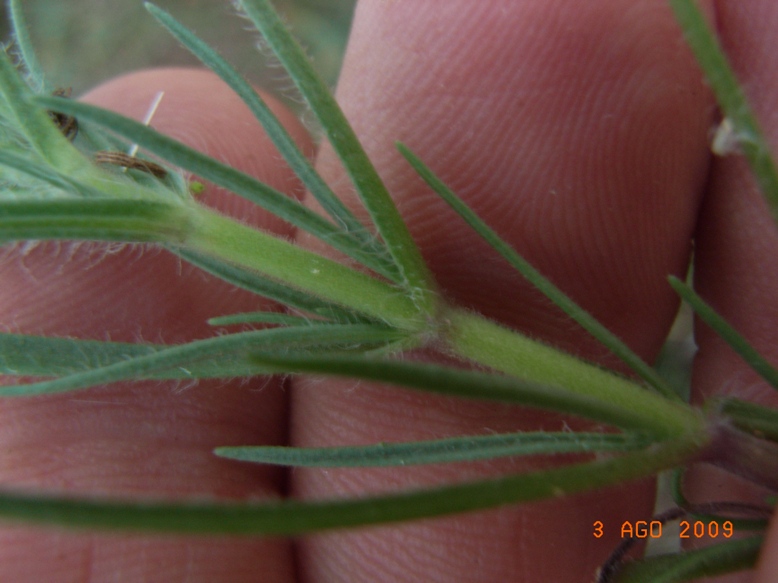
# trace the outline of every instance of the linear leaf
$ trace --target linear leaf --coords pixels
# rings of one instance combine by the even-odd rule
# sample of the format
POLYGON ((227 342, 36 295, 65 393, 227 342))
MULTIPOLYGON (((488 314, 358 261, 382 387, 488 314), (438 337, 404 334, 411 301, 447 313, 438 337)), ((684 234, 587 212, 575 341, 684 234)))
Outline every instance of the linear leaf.
POLYGON ((649 366, 622 341, 539 272, 484 222, 413 153, 405 145, 397 143, 398 149, 424 181, 488 243, 531 283, 589 333, 609 349, 661 394, 675 401, 680 401, 678 394, 649 366))
POLYGON ((275 312, 259 311, 255 312, 240 313, 211 318, 208 320, 208 324, 214 326, 220 326, 250 323, 261 323, 276 324, 290 326, 306 326, 312 324, 319 324, 324 323, 320 320, 313 320, 304 317, 275 312))
POLYGON ((320 79, 295 40, 288 32, 267 0, 240 0, 240 5, 271 47, 326 132, 329 141, 350 177, 363 203, 409 287, 417 290, 419 305, 422 311, 432 313, 434 283, 421 254, 381 179, 340 108, 324 82, 320 79))
POLYGON ((228 63, 214 50, 166 12, 153 4, 146 2, 146 9, 174 36, 189 50, 228 85, 241 98, 264 128, 267 134, 295 174, 303 183, 324 209, 346 233, 350 235, 360 247, 365 249, 362 259, 363 264, 394 281, 398 280, 399 274, 385 247, 376 240, 333 192, 316 171, 278 119, 250 84, 228 63))
POLYGON ((522 432, 496 435, 459 437, 439 440, 399 443, 382 443, 366 446, 303 448, 280 446, 251 446, 221 447, 214 450, 215 455, 240 461, 298 467, 375 467, 458 462, 516 456, 604 451, 626 451, 646 446, 651 442, 643 436, 628 434, 578 433, 564 432, 522 432))
POLYGON ((700 549, 688 551, 675 555, 664 555, 627 563, 613 578, 608 579, 605 583, 676 583, 704 577, 712 577, 755 567, 763 539, 762 535, 742 539, 729 541, 700 549))
MULTIPOLYGON (((103 341, 15 334, 0 334, 0 374, 30 376, 63 376, 98 368, 163 351, 170 347, 162 345, 110 342, 103 341)), ((256 375, 265 372, 259 367, 250 364, 242 357, 222 356, 214 360, 191 363, 186 366, 152 373, 143 378, 167 379, 218 378, 256 375)))
POLYGON ((679 464, 698 451, 701 444, 694 440, 680 439, 659 443, 649 448, 617 457, 570 465, 564 467, 424 490, 349 500, 306 502, 291 501, 243 504, 192 501, 174 503, 154 501, 125 502, 0 492, 0 517, 31 522, 65 525, 71 527, 125 529, 192 534, 291 535, 309 532, 418 519, 492 508, 508 504, 552 498, 591 490, 651 475, 660 470, 679 464))
POLYGON ((58 376, 99 367, 119 361, 156 352, 164 347, 157 345, 148 345, 128 343, 107 342, 16 334, 0 334, 0 374, 36 376, 58 376))
POLYGON ((778 390, 778 371, 763 357, 755 350, 748 341, 733 328, 708 304, 686 284, 672 275, 669 279, 670 284, 683 300, 690 304, 698 316, 724 339, 727 344, 755 371, 775 389, 778 390))
POLYGON ((746 158, 753 172, 770 209, 774 220, 778 223, 778 172, 767 142, 749 105, 742 89, 717 39, 700 10, 692 0, 670 0, 670 4, 689 44, 711 87, 726 118, 731 123, 740 149, 746 158))
MULTIPOLYGON (((41 395, 70 391, 129 379, 148 378, 160 373, 204 361, 214 361, 221 358, 235 358, 262 347, 314 350, 324 348, 331 350, 341 347, 380 345, 397 339, 397 333, 384 327, 360 325, 323 325, 306 327, 269 329, 232 334, 178 345, 127 360, 123 360, 98 368, 47 381, 22 385, 0 387, 0 397, 41 395)), ((224 376, 235 376, 227 369, 224 376)), ((262 370, 259 366, 253 370, 262 370)))
POLYGON ((22 9, 21 0, 8 0, 7 5, 7 9, 12 26, 15 42, 21 54, 28 75, 35 88, 44 92, 48 91, 42 68, 38 60, 33 47, 26 21, 22 9))
POLYGON ((774 441, 778 441, 778 410, 762 406, 755 403, 727 397, 712 399, 706 404, 706 408, 725 416, 733 422, 739 428, 774 441))
MULTIPOLYGON (((98 198, 105 195, 93 188, 58 172, 51 167, 25 156, 19 155, 7 150, 0 150, 0 165, 13 169, 45 183, 68 194, 93 198, 98 198)), ((30 192, 26 198, 32 197, 30 192)), ((35 189, 30 189, 33 193, 35 189)))
MULTIPOLYGON (((251 354, 255 362, 285 373, 313 373, 349 377, 388 383, 407 388, 460 397, 501 401, 577 415, 607 423, 630 431, 642 431, 662 437, 668 435, 668 426, 664 419, 657 420, 655 416, 638 409, 627 409, 611 402, 561 388, 505 376, 428 364, 324 354, 312 355, 264 351, 251 354)), ((689 415, 693 421, 695 414, 690 411, 689 415)))
POLYGON ((360 262, 373 263, 373 257, 347 234, 336 228, 333 224, 300 203, 254 178, 166 136, 143 124, 107 110, 76 101, 53 97, 36 97, 35 101, 46 107, 90 120, 124 137, 172 164, 178 166, 239 195, 269 211, 292 224, 316 236, 328 244, 360 262))

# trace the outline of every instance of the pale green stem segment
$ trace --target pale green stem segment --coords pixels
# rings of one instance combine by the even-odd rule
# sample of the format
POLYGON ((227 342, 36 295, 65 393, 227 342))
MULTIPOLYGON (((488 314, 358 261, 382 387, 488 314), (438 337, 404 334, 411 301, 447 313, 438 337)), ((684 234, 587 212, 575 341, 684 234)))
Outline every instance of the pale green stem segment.
POLYGON ((184 243, 186 247, 255 270, 293 287, 306 291, 317 297, 345 306, 398 328, 411 331, 421 331, 425 321, 417 306, 404 290, 299 247, 271 235, 243 225, 200 206, 192 219, 193 228, 184 243))
POLYGON ((329 141, 355 185, 356 190, 401 272, 421 311, 432 312, 437 301, 434 281, 421 254, 397 208, 377 172, 339 106, 326 85, 318 76, 299 46, 289 33, 267 0, 240 0, 240 5, 270 45, 318 119, 326 133, 329 141))
POLYGON ((656 427, 664 427, 668 435, 681 434, 691 429, 700 427, 703 422, 700 413, 685 404, 671 401, 621 376, 510 330, 478 315, 461 309, 453 308, 443 316, 448 326, 443 332, 443 336, 451 350, 461 356, 518 378, 558 387, 568 391, 592 397, 652 419, 656 427))
POLYGON ((0 243, 28 239, 77 239, 99 241, 162 242, 173 243, 182 241, 189 227, 187 214, 182 206, 149 201, 101 199, 65 199, 61 200, 10 201, 0 204, 0 243))

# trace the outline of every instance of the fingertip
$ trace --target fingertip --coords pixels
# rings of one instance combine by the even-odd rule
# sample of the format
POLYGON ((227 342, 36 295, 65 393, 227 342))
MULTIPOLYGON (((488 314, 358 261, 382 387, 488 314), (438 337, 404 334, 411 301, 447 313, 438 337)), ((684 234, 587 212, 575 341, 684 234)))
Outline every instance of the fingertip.
MULTIPOLYGON (((654 360, 679 303, 665 282, 667 273, 682 274, 688 264, 691 236, 709 161, 707 142, 714 109, 712 98, 667 6, 651 2, 633 2, 627 11, 621 2, 605 1, 582 4, 565 2, 523 3, 508 9, 500 3, 445 3, 381 2, 360 4, 338 88, 339 100, 387 183, 444 291, 456 301, 588 358, 603 358, 604 352, 584 334, 573 333, 569 322, 511 269, 439 201, 435 199, 392 146, 397 139, 406 144, 506 240, 541 271, 647 359, 654 360)), ((318 165, 334 185, 344 180, 333 152, 324 147, 318 165)))
MULTIPOLYGON (((667 273, 681 274, 688 264, 691 236, 709 159, 707 139, 714 103, 666 5, 654 2, 568 2, 478 3, 467 0, 427 3, 401 1, 360 3, 338 89, 339 101, 398 204, 447 298, 572 352, 612 365, 604 349, 553 308, 429 192, 393 147, 396 140, 404 142, 514 248, 643 356, 652 361, 661 345, 678 306, 666 280, 667 273)), ((652 514, 652 482, 645 481, 608 491, 431 523, 424 535, 435 556, 420 552, 413 526, 379 531, 318 537, 301 545, 300 560, 309 573, 347 573, 347 566, 373 570, 376 580, 396 580, 395 565, 369 557, 387 547, 400 549, 417 570, 435 579, 588 581, 618 535, 613 525, 652 514), (597 519, 608 523, 610 540, 593 541, 590 524, 597 519), (451 544, 452 524, 462 535, 451 544), (553 553, 564 548, 565 562, 553 553)), ((294 385, 292 442, 300 445, 380 442, 497 431, 570 429, 562 418, 530 410, 404 395, 384 387, 302 379, 294 385)), ((293 475, 295 492, 306 497, 376 491, 391 485, 410 487, 529 469, 559 460, 497 460, 475 468, 405 468, 389 477, 385 473, 300 470, 293 475)), ((332 185, 348 184, 334 153, 324 148, 318 166, 332 185)))
MULTIPOLYGON (((212 452, 216 446, 260 443, 281 445, 286 441, 287 399, 280 378, 263 379, 206 379, 183 387, 164 380, 144 380, 92 388, 85 391, 2 402, 0 409, 0 443, 8 454, 0 470, 0 478, 8 487, 114 497, 161 496, 170 500, 208 497, 221 500, 276 499, 283 494, 285 479, 283 469, 260 468, 216 458, 212 452)), ((209 317, 272 307, 270 302, 201 272, 172 255, 140 244, 107 249, 102 244, 57 242, 11 252, 0 263, 0 323, 15 332, 75 338, 175 345, 216 334, 206 321, 209 317)), ((42 528, 21 529, 5 526, 0 529, 0 571, 5 575, 24 570, 25 580, 90 579, 167 580, 256 581, 258 564, 266 581, 281 583, 293 580, 293 551, 288 541, 251 538, 240 541, 93 533, 73 536, 42 528)), ((196 70, 160 69, 129 74, 106 83, 85 95, 84 100, 141 120, 159 90, 166 93, 150 125, 291 195, 301 196, 301 186, 241 101, 211 73, 196 70)), ((293 236, 292 228, 249 202, 210 186, 205 198, 221 211, 282 236, 293 236)), ((295 117, 279 108, 278 112, 305 149, 311 144, 295 117)))
POLYGON ((774 514, 768 532, 761 549, 755 577, 754 583, 774 583, 778 578, 778 514, 774 514))

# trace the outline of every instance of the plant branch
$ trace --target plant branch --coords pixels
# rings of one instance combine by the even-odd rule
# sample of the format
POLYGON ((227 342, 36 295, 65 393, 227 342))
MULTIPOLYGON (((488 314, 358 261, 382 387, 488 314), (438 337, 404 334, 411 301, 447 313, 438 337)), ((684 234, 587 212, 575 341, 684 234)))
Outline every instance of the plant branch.
POLYGON ((697 424, 701 422, 698 414, 685 404, 669 400, 617 374, 510 330, 476 314, 454 308, 444 315, 448 327, 444 334, 444 339, 452 351, 461 356, 521 379, 530 379, 534 382, 562 388, 566 391, 591 397, 652 419, 655 426, 670 434, 681 434, 692 424, 697 424))
POLYGON ((190 249, 217 257, 258 271, 274 279, 318 297, 341 305, 401 329, 417 331, 422 329, 425 324, 417 306, 401 289, 263 232, 245 226, 200 206, 191 232, 183 244, 190 249))

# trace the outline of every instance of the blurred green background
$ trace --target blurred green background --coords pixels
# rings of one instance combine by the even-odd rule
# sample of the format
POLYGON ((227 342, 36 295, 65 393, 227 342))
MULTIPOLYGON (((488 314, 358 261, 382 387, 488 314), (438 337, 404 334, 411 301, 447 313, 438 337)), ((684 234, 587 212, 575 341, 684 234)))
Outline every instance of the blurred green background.
MULTIPOLYGON (((199 66, 198 61, 182 48, 144 9, 142 0, 22 0, 24 13, 42 65, 53 86, 72 87, 74 97, 106 79, 140 68, 175 65, 199 66)), ((273 65, 267 54, 257 50, 258 33, 250 31, 250 23, 239 16, 229 0, 157 0, 155 4, 168 11, 216 49, 251 81, 288 100, 293 97, 289 81, 278 64, 273 65)), ((336 82, 350 26, 355 0, 274 0, 274 4, 305 48, 317 69, 332 87, 336 82)), ((7 41, 10 37, 8 18, 4 10, 0 22, 0 38, 7 41)))

